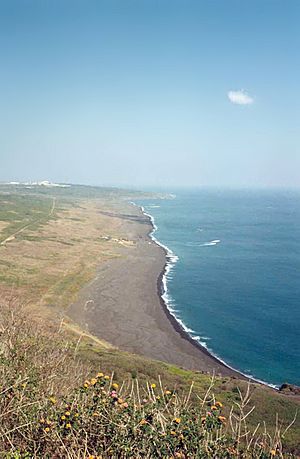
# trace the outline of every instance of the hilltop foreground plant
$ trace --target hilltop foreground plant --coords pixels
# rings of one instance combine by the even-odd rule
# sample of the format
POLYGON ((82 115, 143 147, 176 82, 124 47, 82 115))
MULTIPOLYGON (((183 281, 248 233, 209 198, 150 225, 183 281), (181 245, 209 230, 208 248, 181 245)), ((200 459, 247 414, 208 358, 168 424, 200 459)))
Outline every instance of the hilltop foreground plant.
POLYGON ((280 430, 278 426, 272 436, 258 428, 251 432, 247 425, 247 419, 253 408, 249 408, 250 391, 240 395, 240 400, 230 409, 214 398, 213 382, 205 395, 191 402, 192 386, 187 394, 177 393, 174 389, 165 387, 160 378, 140 386, 137 378, 120 384, 114 381, 113 375, 107 375, 99 370, 91 376, 91 369, 81 364, 76 357, 76 347, 66 343, 64 337, 52 330, 45 331, 41 326, 32 325, 20 308, 6 306, 2 308, 0 347, 1 368, 0 381, 0 456, 10 458, 155 458, 255 458, 288 457, 283 455, 280 430))

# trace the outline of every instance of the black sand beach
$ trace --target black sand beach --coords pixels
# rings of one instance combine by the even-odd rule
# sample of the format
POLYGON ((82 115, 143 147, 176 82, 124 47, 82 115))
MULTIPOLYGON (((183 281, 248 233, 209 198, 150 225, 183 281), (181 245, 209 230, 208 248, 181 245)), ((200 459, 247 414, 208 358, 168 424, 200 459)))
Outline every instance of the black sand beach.
POLYGON ((81 290, 77 301, 69 309, 67 314, 73 320, 91 333, 107 341, 123 350, 135 353, 190 369, 226 376, 245 377, 226 366, 190 337, 171 314, 162 298, 162 280, 166 267, 166 251, 153 241, 149 235, 153 228, 150 218, 142 213, 140 208, 124 203, 118 212, 111 213, 110 218, 115 219, 121 219, 124 233, 124 239, 132 242, 127 244, 120 244, 118 248, 118 256, 99 265, 95 278, 81 290))

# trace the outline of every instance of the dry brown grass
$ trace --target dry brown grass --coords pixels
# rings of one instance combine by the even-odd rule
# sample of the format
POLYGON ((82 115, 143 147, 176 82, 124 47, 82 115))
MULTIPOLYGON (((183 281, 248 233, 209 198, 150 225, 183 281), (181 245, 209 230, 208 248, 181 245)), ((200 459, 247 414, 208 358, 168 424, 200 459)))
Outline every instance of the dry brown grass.
POLYGON ((32 322, 25 311, 14 302, 1 305, 0 344, 1 369, 0 374, 0 456, 13 459, 30 458, 148 458, 156 457, 165 458, 277 458, 292 457, 283 453, 282 442, 282 429, 277 424, 272 435, 248 425, 247 420, 253 409, 249 404, 251 390, 246 390, 233 405, 229 415, 224 416, 222 403, 214 396, 214 380, 204 394, 192 397, 193 384, 187 393, 179 393, 171 387, 166 387, 159 377, 141 385, 137 379, 128 380, 121 384, 116 383, 112 375, 107 376, 100 372, 100 368, 91 368, 77 358, 77 344, 68 341, 58 328, 45 328, 42 323, 32 322))
MULTIPOLYGON (((0 267, 0 296, 7 296, 7 292, 13 289, 14 295, 18 295, 26 303, 37 306, 39 310, 46 305, 53 305, 59 310, 74 301, 80 288, 92 278, 97 265, 106 260, 120 255, 121 244, 117 241, 124 236, 122 230, 122 221, 99 211, 115 209, 114 201, 101 200, 80 200, 71 204, 58 201, 55 213, 55 219, 51 219, 42 226, 30 226, 20 233, 11 241, 0 247, 1 262, 0 267), (107 235, 111 236, 108 241, 102 237, 107 235)), ((1 222, 3 226, 6 222, 1 222)))

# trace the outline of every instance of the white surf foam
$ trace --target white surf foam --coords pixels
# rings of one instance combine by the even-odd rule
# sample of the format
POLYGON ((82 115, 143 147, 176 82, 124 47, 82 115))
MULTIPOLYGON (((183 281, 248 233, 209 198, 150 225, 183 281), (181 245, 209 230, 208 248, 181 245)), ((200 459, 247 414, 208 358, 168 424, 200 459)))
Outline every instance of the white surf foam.
MULTIPOLYGON (((164 273, 162 277, 162 283, 163 287, 161 296, 168 310, 182 328, 192 339, 200 344, 204 348, 214 357, 228 368, 239 373, 250 380, 266 385, 275 389, 279 389, 279 386, 261 380, 254 377, 250 374, 246 374, 239 370, 231 366, 208 347, 206 341, 210 339, 210 338, 198 336, 195 331, 189 328, 180 318, 177 310, 173 307, 174 301, 168 292, 167 282, 169 277, 169 273, 171 272, 179 258, 171 249, 156 239, 154 235, 158 228, 155 223, 154 217, 151 214, 147 213, 144 207, 132 202, 130 203, 140 208, 144 215, 150 219, 153 229, 149 235, 154 242, 166 251, 166 257, 167 261, 164 273)), ((217 239, 201 245, 203 246, 208 245, 216 245, 222 241, 217 239)))
POLYGON ((212 241, 201 244, 199 245, 203 247, 208 246, 214 246, 220 243, 222 241, 220 240, 212 240, 212 241))

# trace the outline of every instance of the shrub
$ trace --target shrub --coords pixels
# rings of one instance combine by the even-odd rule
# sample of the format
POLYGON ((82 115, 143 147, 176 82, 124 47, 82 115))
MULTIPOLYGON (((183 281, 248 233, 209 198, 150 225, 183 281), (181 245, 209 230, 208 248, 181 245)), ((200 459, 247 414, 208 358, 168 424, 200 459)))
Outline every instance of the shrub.
POLYGON ((83 365, 76 359, 76 346, 67 342, 60 333, 29 321, 25 312, 14 305, 2 308, 0 347, 1 368, 0 379, 0 456, 13 459, 40 458, 204 458, 258 458, 283 457, 280 427, 276 428, 272 436, 258 428, 251 431, 247 425, 247 419, 253 408, 248 408, 250 399, 249 387, 245 394, 238 393, 240 400, 230 409, 226 406, 228 415, 224 415, 224 407, 213 395, 213 382, 204 397, 198 396, 198 402, 191 402, 192 386, 187 394, 178 393, 173 389, 165 386, 160 379, 141 385, 136 377, 119 385, 113 375, 107 375, 99 370, 91 376, 89 365, 83 365))

